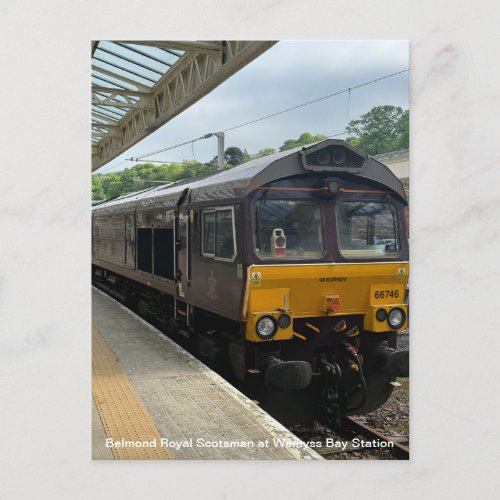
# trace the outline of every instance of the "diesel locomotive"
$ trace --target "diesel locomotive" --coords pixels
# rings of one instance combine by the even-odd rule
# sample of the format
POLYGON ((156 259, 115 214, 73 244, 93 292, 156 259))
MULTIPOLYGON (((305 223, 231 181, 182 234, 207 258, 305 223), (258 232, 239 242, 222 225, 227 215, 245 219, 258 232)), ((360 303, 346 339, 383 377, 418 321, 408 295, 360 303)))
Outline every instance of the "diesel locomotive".
POLYGON ((152 321, 214 369, 225 375, 284 423, 300 423, 319 418, 339 426, 344 415, 369 413, 383 404, 391 394, 396 377, 409 376, 408 352, 396 351, 397 333, 408 325, 408 244, 405 211, 408 202, 401 182, 386 166, 358 151, 342 140, 330 140, 260 158, 227 170, 133 193, 95 205, 92 211, 92 282, 152 321))

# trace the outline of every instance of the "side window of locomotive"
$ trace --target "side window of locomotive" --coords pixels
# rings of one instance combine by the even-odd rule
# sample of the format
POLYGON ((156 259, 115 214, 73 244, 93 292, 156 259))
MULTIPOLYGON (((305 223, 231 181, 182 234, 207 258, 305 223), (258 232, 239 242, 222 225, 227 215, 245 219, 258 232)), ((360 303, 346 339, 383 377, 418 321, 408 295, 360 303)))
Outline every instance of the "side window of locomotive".
POLYGON ((254 210, 254 238, 256 255, 264 259, 272 258, 281 259, 311 259, 320 258, 324 252, 322 218, 320 205, 314 201, 294 200, 260 200, 255 203, 254 210))
POLYGON ((233 221, 233 214, 231 209, 226 210, 217 210, 215 213, 216 231, 215 236, 215 257, 227 259, 232 259, 234 255, 234 244, 233 221))
POLYGON ((337 221, 338 241, 340 253, 346 258, 389 258, 395 256, 399 251, 400 245, 399 241, 398 224, 395 207, 387 202, 351 201, 353 202, 342 202, 337 205, 337 221))
POLYGON ((220 259, 232 259, 235 254, 233 214, 233 209, 215 209, 211 211, 204 211, 202 214, 202 255, 209 257, 214 257, 220 259))
POLYGON ((154 259, 154 275, 173 280, 174 278, 174 274, 172 265, 174 252, 173 248, 173 229, 167 228, 154 228, 153 233, 153 250, 155 258, 154 259))
POLYGON ((137 228, 137 249, 138 257, 137 268, 142 271, 149 273, 152 273, 152 253, 153 247, 152 232, 152 228, 137 228))
POLYGON ((135 262, 134 249, 135 251, 135 238, 134 223, 133 218, 130 214, 125 217, 125 263, 127 267, 134 268, 135 262))
POLYGON ((202 254, 209 256, 213 256, 215 253, 215 214, 212 210, 211 212, 202 212, 202 254))

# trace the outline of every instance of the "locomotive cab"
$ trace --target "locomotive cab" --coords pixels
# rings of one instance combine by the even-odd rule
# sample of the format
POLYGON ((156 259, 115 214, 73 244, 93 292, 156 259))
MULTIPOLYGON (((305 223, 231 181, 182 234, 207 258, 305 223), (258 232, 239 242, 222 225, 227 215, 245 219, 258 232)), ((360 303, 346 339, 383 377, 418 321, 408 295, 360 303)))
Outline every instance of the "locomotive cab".
MULTIPOLYGON (((282 413, 286 398, 277 394, 275 390, 287 391, 287 376, 290 390, 302 389, 309 391, 319 411, 335 422, 346 414, 370 412, 389 398, 395 376, 408 376, 408 355, 396 352, 396 334, 407 325, 408 250, 404 209, 406 201, 402 190, 392 178, 393 187, 371 177, 376 170, 383 171, 382 181, 390 177, 380 164, 365 168, 367 162, 374 162, 345 145, 331 144, 305 149, 301 154, 302 164, 307 173, 276 180, 259 187, 247 201, 248 218, 252 220, 251 237, 252 250, 247 275, 247 286, 243 314, 246 321, 246 361, 255 368, 247 371, 247 378, 262 376, 268 388, 267 402, 271 407, 278 401, 282 413), (277 227, 287 242, 278 254, 275 247, 277 227), (303 362, 310 364, 311 371, 304 369, 303 362), (361 176, 368 169, 369 178, 361 176)), ((290 414, 282 418, 293 420, 290 414)))

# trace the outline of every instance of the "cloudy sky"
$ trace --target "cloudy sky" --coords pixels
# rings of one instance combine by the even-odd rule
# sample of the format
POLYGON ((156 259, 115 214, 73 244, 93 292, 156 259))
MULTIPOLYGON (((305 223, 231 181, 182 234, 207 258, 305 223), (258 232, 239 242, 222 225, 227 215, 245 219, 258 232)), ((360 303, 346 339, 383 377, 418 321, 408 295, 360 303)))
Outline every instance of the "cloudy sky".
MULTIPOLYGON (((207 133, 220 131, 360 84, 408 68, 409 64, 409 47, 407 41, 281 41, 192 106, 145 139, 97 171, 103 173, 134 166, 133 161, 119 164, 122 160, 197 138, 207 133)), ((352 91, 349 106, 347 93, 226 133, 225 147, 236 146, 252 154, 266 147, 278 148, 286 139, 296 138, 302 133, 333 135, 344 131, 348 117, 353 120, 377 105, 389 104, 408 109, 408 72, 352 91)), ((151 160, 178 161, 195 159, 202 162, 210 161, 216 154, 216 140, 212 138, 145 158, 141 162, 151 160)))

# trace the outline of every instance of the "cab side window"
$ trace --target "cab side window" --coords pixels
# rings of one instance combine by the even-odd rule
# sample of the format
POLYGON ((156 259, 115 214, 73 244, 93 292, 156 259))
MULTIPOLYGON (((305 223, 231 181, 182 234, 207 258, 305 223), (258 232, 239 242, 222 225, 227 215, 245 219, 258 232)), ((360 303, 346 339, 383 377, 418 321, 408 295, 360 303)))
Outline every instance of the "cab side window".
POLYGON ((226 210, 220 210, 215 212, 216 219, 215 246, 215 256, 220 258, 231 259, 234 257, 234 245, 233 222, 233 214, 231 209, 226 210))
POLYGON ((207 257, 213 257, 217 259, 232 260, 235 256, 234 212, 232 208, 221 208, 202 212, 202 254, 207 257))
POLYGON ((209 212, 203 212, 202 218, 203 222, 203 227, 202 236, 203 240, 202 249, 202 253, 205 255, 214 255, 215 251, 215 215, 213 211, 209 212))

